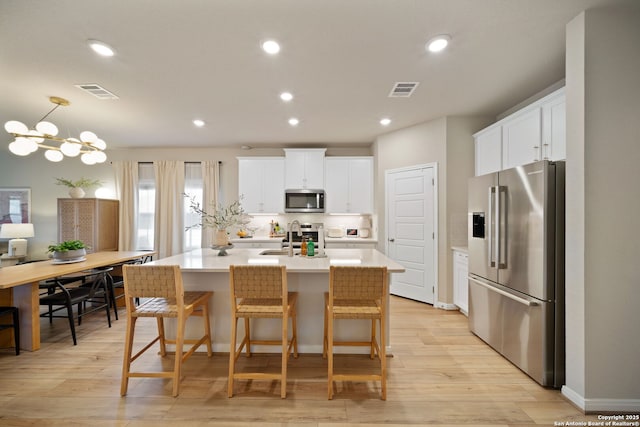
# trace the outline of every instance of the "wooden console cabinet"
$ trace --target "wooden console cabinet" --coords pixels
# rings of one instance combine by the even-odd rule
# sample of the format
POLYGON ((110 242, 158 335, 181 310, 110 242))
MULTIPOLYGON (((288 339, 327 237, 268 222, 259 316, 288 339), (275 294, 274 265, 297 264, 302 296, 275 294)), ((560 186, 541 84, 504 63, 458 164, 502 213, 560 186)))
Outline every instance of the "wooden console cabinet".
POLYGON ((80 240, 88 246, 87 252, 118 251, 119 217, 119 205, 117 200, 90 198, 75 199, 71 198, 60 198, 58 202, 58 238, 60 242, 70 240, 80 240))

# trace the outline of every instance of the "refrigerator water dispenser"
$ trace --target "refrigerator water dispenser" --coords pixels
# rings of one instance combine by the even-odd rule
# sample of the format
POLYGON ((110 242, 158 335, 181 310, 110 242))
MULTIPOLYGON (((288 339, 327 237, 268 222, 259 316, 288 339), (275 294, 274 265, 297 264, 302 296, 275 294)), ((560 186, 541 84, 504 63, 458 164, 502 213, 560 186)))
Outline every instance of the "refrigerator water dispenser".
POLYGON ((472 215, 472 238, 480 238, 485 239, 485 212, 474 212, 472 215))

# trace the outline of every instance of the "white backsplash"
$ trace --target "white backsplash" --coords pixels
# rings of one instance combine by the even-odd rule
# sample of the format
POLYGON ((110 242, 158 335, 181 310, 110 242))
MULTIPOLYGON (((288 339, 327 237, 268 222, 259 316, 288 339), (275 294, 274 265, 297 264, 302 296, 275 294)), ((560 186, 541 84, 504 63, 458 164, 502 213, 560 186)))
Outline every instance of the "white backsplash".
POLYGON ((287 230, 287 226, 292 220, 297 220, 301 223, 323 223, 325 231, 330 227, 338 227, 346 231, 347 228, 361 228, 363 220, 368 220, 372 223, 370 237, 374 239, 377 233, 376 215, 329 215, 314 213, 316 214, 295 213, 297 214, 271 215, 254 215, 250 224, 248 224, 248 228, 256 227, 255 236, 268 236, 270 231, 270 225, 272 221, 277 222, 283 229, 287 230))

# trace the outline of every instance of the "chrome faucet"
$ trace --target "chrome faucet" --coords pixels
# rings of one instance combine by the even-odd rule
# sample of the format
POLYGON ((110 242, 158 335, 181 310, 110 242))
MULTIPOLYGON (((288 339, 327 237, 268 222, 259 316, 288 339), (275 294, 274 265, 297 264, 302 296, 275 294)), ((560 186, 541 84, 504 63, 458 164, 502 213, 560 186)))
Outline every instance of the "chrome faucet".
POLYGON ((293 257, 293 231, 294 225, 297 225, 297 236, 302 236, 302 234, 300 224, 298 220, 295 220, 288 224, 288 242, 289 240, 288 255, 289 257, 293 257))

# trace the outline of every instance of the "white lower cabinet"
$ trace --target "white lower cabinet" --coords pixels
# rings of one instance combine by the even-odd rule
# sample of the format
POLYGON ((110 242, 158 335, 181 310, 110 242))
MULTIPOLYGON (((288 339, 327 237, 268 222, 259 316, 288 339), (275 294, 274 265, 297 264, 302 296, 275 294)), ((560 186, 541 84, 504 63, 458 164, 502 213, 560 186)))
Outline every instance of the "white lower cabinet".
POLYGON ((459 307, 460 311, 466 315, 468 315, 468 254, 462 251, 454 250, 453 253, 453 284, 454 304, 459 307))

